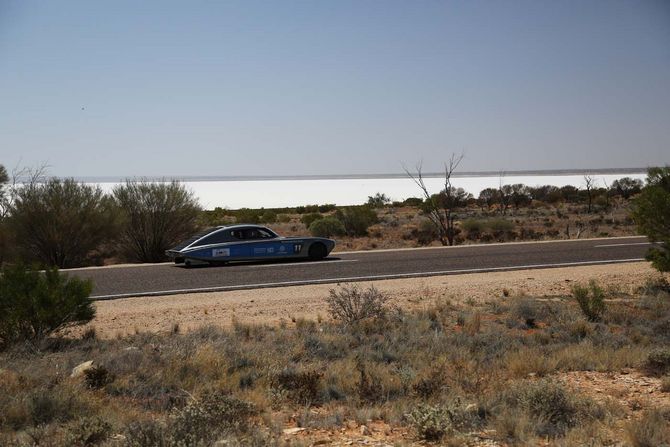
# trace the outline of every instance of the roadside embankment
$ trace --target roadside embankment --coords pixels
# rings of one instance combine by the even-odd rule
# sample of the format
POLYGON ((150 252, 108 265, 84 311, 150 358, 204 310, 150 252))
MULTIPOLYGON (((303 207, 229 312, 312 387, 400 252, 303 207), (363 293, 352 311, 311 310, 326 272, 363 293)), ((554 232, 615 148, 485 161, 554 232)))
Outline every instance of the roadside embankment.
MULTIPOLYGON (((335 285, 328 284, 277 288, 122 299, 96 302, 97 316, 91 324, 102 338, 138 332, 168 332, 177 325, 182 332, 208 325, 230 326, 234 321, 275 325, 284 322, 289 324, 301 318, 311 319, 328 318, 327 306, 324 299, 335 285)), ((480 301, 503 300, 508 296, 525 295, 550 298, 569 295, 572 285, 595 279, 611 294, 628 294, 642 286, 650 279, 660 275, 646 262, 484 273, 388 280, 360 283, 360 287, 371 285, 390 296, 393 304, 405 309, 419 308, 440 299, 456 301, 480 301)))

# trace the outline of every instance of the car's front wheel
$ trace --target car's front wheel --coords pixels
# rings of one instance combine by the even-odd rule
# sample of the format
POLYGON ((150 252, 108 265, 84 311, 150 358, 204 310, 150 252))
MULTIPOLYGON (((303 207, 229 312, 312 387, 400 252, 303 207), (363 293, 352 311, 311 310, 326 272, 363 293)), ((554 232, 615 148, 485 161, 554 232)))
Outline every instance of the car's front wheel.
POLYGON ((316 243, 311 245, 309 249, 308 254, 309 259, 314 260, 321 260, 327 256, 327 250, 325 245, 321 243, 316 243))

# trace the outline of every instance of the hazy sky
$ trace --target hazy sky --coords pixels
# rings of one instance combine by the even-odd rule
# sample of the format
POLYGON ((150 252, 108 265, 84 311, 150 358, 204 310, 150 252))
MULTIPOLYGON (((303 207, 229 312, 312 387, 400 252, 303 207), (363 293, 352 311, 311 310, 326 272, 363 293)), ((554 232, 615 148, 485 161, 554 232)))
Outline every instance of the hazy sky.
POLYGON ((495 170, 648 166, 670 162, 670 1, 388 1, 135 1, 0 1, 0 165, 49 163, 52 174, 65 176, 338 174, 402 172, 402 162, 411 166, 422 158, 427 171, 436 169, 451 152, 466 152, 463 170, 495 170))

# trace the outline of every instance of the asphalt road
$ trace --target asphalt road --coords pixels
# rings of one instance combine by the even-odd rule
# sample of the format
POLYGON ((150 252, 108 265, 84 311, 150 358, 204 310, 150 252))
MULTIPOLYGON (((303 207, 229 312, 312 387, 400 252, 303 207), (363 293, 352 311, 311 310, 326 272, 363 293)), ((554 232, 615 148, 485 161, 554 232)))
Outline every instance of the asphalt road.
POLYGON ((362 252, 336 253, 319 262, 290 262, 231 264, 227 266, 187 268, 170 264, 118 266, 69 270, 71 274, 94 281, 93 299, 110 299, 135 296, 163 295, 181 293, 260 288, 291 285, 372 280, 535 268, 543 268, 638 261, 642 260, 649 245, 644 237, 527 243, 517 243, 412 249, 386 250, 362 252))

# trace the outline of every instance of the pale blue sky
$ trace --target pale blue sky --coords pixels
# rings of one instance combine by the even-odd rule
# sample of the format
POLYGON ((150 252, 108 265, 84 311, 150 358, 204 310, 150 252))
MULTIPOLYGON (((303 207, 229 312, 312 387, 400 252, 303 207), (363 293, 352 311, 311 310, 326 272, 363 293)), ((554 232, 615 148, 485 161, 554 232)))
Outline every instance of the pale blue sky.
POLYGON ((654 1, 316 1, 62 1, 0 0, 0 163, 9 166, 48 163, 53 174, 62 176, 343 174, 401 172, 402 163, 413 165, 421 158, 427 170, 436 170, 452 151, 466 153, 463 170, 506 170, 645 166, 670 162, 670 1, 654 1))

